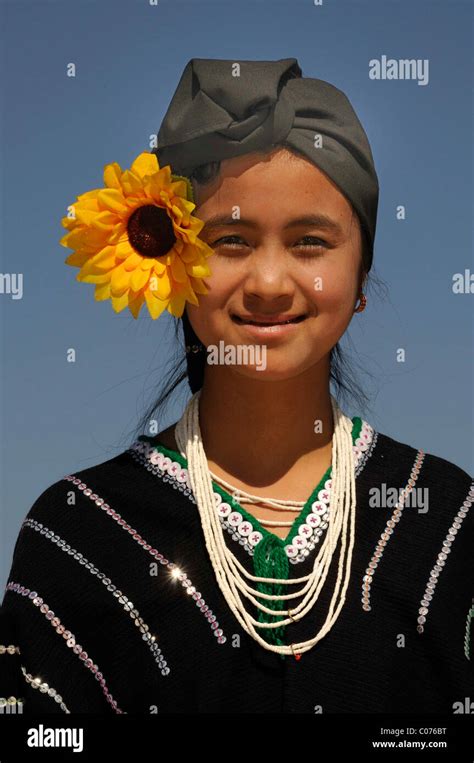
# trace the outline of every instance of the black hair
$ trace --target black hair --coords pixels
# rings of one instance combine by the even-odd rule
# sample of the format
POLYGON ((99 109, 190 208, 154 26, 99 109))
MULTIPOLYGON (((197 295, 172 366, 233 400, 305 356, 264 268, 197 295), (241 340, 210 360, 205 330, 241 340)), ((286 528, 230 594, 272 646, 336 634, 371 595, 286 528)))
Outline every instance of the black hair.
MULTIPOLYGON (((134 432, 134 436, 145 433, 151 421, 160 421, 174 393, 181 389, 182 382, 187 381, 192 394, 198 391, 203 385, 207 354, 191 325, 185 308, 182 318, 174 318, 174 340, 177 351, 175 358, 170 360, 171 366, 163 380, 159 395, 145 410, 134 432)), ((333 393, 341 406, 347 401, 355 405, 357 415, 363 415, 370 408, 369 404, 371 399, 358 380, 355 366, 366 375, 373 376, 353 358, 349 359, 338 342, 330 351, 330 381, 335 389, 333 393)), ((370 240, 367 232, 358 217, 362 238, 362 264, 364 288, 365 292, 375 286, 385 289, 384 283, 372 273, 368 273, 370 250, 370 240)), ((220 171, 221 161, 213 161, 197 167, 189 176, 195 191, 217 179, 220 171)), ((259 152, 266 155, 276 150, 284 148, 293 155, 305 157, 295 149, 285 143, 271 145, 266 150, 259 152)), ((347 341, 352 345, 352 341, 346 330, 347 341)))

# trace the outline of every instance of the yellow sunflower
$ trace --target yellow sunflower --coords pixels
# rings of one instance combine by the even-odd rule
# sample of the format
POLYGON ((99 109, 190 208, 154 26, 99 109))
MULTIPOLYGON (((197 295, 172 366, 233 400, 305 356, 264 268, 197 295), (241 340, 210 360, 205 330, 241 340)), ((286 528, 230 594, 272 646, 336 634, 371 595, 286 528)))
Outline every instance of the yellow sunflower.
POLYGON ((206 260, 214 251, 197 236, 205 223, 190 214, 196 206, 193 202, 192 186, 187 178, 172 174, 170 165, 160 168, 155 154, 143 152, 135 160, 129 170, 122 171, 118 163, 105 165, 103 177, 106 188, 92 190, 77 197, 77 201, 69 209, 69 214, 60 221, 69 232, 59 241, 62 245, 74 250, 64 263, 81 268, 76 280, 95 284, 95 300, 111 299, 114 311, 119 312, 128 306, 134 317, 138 317, 142 304, 146 302, 151 317, 156 320, 166 308, 173 316, 180 317, 183 313, 186 301, 199 306, 197 294, 206 294, 208 290, 201 279, 211 274, 206 260))

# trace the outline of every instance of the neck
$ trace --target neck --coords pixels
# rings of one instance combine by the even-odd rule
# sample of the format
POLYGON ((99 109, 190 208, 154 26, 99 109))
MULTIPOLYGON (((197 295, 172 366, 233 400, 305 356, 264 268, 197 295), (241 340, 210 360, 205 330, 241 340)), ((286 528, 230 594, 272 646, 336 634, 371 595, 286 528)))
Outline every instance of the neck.
POLYGON ((262 381, 236 373, 228 366, 206 366, 204 383, 201 391, 199 411, 201 434, 207 459, 219 465, 222 469, 249 484, 270 484, 293 468, 326 459, 330 449, 334 427, 329 386, 329 358, 326 357, 296 377, 280 381, 262 381))

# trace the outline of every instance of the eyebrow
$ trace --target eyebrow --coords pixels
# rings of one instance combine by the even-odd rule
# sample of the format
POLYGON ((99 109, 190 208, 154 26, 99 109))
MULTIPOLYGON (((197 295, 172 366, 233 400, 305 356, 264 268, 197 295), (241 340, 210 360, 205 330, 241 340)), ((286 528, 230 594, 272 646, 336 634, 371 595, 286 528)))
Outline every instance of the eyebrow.
MULTIPOLYGON (((334 220, 330 217, 324 214, 313 214, 299 217, 291 220, 284 226, 284 230, 304 226, 312 226, 332 232, 341 235, 343 231, 342 227, 334 220)), ((244 225, 254 229, 258 229, 259 225, 256 221, 246 218, 240 218, 236 219, 226 214, 222 214, 213 216, 206 221, 203 230, 208 231, 220 227, 236 225, 244 225)))

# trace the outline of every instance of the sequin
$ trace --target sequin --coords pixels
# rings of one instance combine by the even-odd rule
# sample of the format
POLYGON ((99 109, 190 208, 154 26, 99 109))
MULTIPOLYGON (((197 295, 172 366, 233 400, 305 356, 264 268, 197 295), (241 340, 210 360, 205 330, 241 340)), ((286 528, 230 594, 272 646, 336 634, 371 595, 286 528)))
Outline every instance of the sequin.
POLYGON ((251 524, 248 522, 243 521, 238 527, 238 531, 242 536, 246 537, 250 535, 253 529, 251 524))
POLYGON ((261 533, 257 531, 253 531, 248 537, 248 541, 250 545, 254 547, 259 543, 263 536, 262 533, 261 533))
POLYGON ((305 548, 308 544, 308 539, 300 535, 298 535, 293 538, 293 546, 297 548, 297 549, 301 549, 305 548))
POLYGON ((218 515, 223 518, 227 517, 232 513, 232 509, 228 503, 223 502, 219 504, 218 509, 218 515))
POLYGON ((301 525, 300 526, 298 530, 298 534, 306 538, 310 537, 313 533, 313 529, 312 528, 309 524, 305 523, 301 525))

